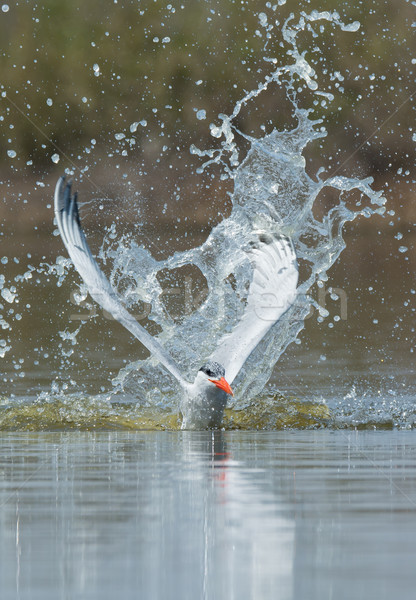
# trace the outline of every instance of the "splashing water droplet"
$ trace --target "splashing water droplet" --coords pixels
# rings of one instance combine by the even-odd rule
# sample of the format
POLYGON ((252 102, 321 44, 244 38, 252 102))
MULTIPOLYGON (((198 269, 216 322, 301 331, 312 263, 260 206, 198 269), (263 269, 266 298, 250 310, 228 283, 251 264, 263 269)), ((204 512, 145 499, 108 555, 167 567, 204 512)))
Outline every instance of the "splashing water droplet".
POLYGON ((212 137, 216 138, 220 138, 222 134, 222 128, 213 126, 210 131, 212 137))
POLYGON ((258 16, 260 24, 264 27, 267 26, 267 22, 268 22, 267 16, 265 13, 261 12, 258 16))
POLYGON ((11 289, 5 287, 0 291, 1 295, 5 301, 11 304, 12 303, 13 303, 16 297, 16 293, 12 292, 11 289))

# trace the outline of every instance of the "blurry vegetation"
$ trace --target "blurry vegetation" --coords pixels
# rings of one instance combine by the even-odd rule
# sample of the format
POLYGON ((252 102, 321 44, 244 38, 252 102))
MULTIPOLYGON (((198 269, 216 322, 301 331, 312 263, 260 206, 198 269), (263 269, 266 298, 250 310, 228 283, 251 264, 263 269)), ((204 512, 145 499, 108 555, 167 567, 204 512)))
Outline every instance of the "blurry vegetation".
MULTIPOLYGON (((218 113, 230 113, 245 91, 255 89, 272 67, 264 59, 265 33, 258 22, 261 10, 279 23, 267 45, 266 55, 277 59, 278 64, 290 62, 287 43, 282 43, 281 24, 294 11, 298 20, 302 10, 337 10, 344 22, 360 21, 362 27, 355 33, 344 32, 329 23, 320 22, 299 37, 299 45, 318 72, 320 88, 335 94, 335 100, 327 105, 304 93, 300 98, 303 107, 314 106, 317 117, 324 118, 330 136, 308 156, 315 168, 324 165, 329 173, 336 171, 386 177, 387 172, 411 179, 415 156, 414 127, 414 90, 416 49, 412 25, 415 7, 405 0, 363 0, 357 3, 345 0, 290 0, 273 10, 283 0, 267 3, 263 0, 120 0, 116 2, 60 0, 18 0, 0 13, 0 90, 7 95, 0 98, 0 173, 4 182, 17 177, 30 181, 72 165, 83 171, 97 167, 114 172, 113 159, 121 160, 140 176, 142 165, 157 169, 153 177, 158 180, 171 169, 197 164, 189 151, 191 143, 204 148, 215 145, 208 124, 218 122, 218 113), (197 119, 197 111, 206 111, 206 119, 197 119), (52 158, 55 153, 61 157, 58 168, 52 158)), ((239 114, 236 124, 245 133, 258 132, 261 125, 266 128, 292 126, 292 112, 284 91, 275 86, 239 114)))

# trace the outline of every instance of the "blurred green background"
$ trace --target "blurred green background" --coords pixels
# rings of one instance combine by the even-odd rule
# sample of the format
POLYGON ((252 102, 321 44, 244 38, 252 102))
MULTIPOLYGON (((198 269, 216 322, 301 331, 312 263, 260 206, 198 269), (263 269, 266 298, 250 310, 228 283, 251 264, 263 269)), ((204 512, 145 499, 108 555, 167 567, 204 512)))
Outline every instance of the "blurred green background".
MULTIPOLYGON (((329 135, 323 145, 308 150, 315 169, 323 165, 330 174, 335 171, 375 177, 377 186, 384 188, 395 208, 406 221, 415 221, 414 207, 409 205, 409 184, 413 184, 415 155, 414 120, 416 53, 413 4, 404 0, 367 0, 357 3, 333 0, 276 2, 219 0, 171 2, 157 1, 82 2, 49 0, 41 2, 21 1, 3 5, 0 14, 0 88, 7 96, 0 99, 0 171, 3 190, 17 177, 21 190, 29 191, 35 181, 49 182, 48 173, 61 173, 64 167, 73 166, 80 177, 88 168, 88 175, 103 195, 115 193, 105 186, 123 185, 123 179, 134 180, 131 188, 153 197, 151 186, 168 179, 167 196, 171 196, 181 176, 192 182, 181 182, 181 194, 192 197, 194 167, 200 163, 189 152, 190 145, 212 147, 209 124, 218 122, 218 113, 230 113, 245 91, 255 89, 271 68, 264 55, 276 57, 278 64, 290 62, 287 43, 282 43, 281 24, 293 12, 297 21, 303 10, 337 10, 344 22, 360 21, 360 31, 351 34, 321 21, 298 38, 299 45, 318 72, 320 88, 335 94, 335 101, 323 108, 304 93, 299 97, 304 107, 314 107, 316 116, 324 119, 329 135), (264 52, 265 35, 258 18, 260 11, 279 21, 264 52), (206 110, 206 120, 197 120, 198 110, 206 110), (52 156, 60 155, 59 165, 55 165, 52 156)), ((292 125, 292 113, 284 91, 275 87, 239 115, 236 125, 245 133, 259 133, 259 126, 284 128, 292 125)), ((206 216, 199 197, 198 208, 202 221, 206 216)), ((24 206, 18 206, 19 218, 23 218, 24 206)), ((219 190, 220 203, 225 201, 224 191, 219 190)))

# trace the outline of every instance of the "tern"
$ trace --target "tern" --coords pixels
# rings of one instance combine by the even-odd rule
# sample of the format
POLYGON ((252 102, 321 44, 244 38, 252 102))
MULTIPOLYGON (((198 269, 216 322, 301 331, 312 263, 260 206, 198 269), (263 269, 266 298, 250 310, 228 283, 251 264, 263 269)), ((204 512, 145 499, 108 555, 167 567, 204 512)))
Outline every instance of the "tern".
POLYGON ((62 240, 75 267, 85 284, 92 298, 118 321, 150 351, 154 356, 178 381, 182 389, 180 412, 182 416, 182 429, 207 429, 220 427, 228 395, 233 395, 231 385, 247 359, 269 330, 292 305, 296 296, 298 277, 297 261, 292 242, 287 236, 256 232, 255 240, 245 252, 252 264, 252 277, 242 318, 230 333, 225 335, 207 362, 200 367, 193 384, 185 379, 176 363, 160 342, 138 323, 123 305, 121 298, 99 267, 92 254, 81 226, 76 192, 72 195, 72 182, 66 182, 64 175, 57 181, 54 206, 57 224, 62 240))

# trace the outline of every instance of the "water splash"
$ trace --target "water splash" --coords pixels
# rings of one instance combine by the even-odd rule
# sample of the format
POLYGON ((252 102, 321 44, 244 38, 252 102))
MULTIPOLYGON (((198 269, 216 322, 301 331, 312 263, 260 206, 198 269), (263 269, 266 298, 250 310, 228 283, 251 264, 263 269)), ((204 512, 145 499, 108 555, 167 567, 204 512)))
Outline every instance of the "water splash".
POLYGON ((359 389, 354 385, 344 397, 331 404, 331 427, 345 429, 349 428, 356 429, 391 429, 395 428, 404 430, 413 429, 416 424, 416 414, 414 397, 410 395, 405 397, 402 393, 399 397, 396 391, 391 389, 384 391, 379 390, 376 396, 370 389, 359 389))
MULTIPOLYGON (((134 402, 113 403, 107 396, 85 396, 78 394, 42 394, 32 401, 9 401, 0 397, 0 431, 26 431, 95 430, 180 430, 181 420, 178 414, 171 410, 153 406, 143 407, 134 402)), ((329 423, 329 412, 325 403, 309 402, 300 402, 292 398, 288 399, 277 393, 268 393, 248 410, 225 409, 224 427, 229 430, 251 430, 255 429, 272 430, 287 428, 315 428, 325 426, 329 423)))
MULTIPOLYGON (((372 189, 372 180, 341 176, 336 173, 324 180, 322 168, 312 173, 306 158, 308 149, 326 136, 325 121, 316 115, 316 105, 331 104, 335 95, 322 86, 317 68, 298 47, 299 38, 305 30, 318 38, 320 22, 354 35, 360 25, 356 22, 344 24, 337 12, 302 12, 298 19, 292 14, 280 28, 272 13, 259 15, 259 25, 266 40, 264 61, 269 67, 269 73, 238 101, 229 115, 219 114, 218 121, 209 126, 215 146, 206 150, 191 146, 191 153, 201 158, 200 172, 220 168, 222 179, 232 179, 231 214, 215 227, 201 247, 177 253, 165 260, 156 260, 149 251, 128 236, 117 239, 115 226, 108 229, 98 258, 113 261, 110 278, 132 312, 144 312, 143 322, 152 326, 190 380, 215 348, 222 335, 232 329, 242 315, 251 274, 251 265, 244 251, 252 239, 253 232, 284 233, 293 239, 302 270, 297 302, 270 332, 249 358, 236 382, 236 400, 227 415, 227 426, 264 427, 309 426, 312 421, 279 419, 278 415, 285 402, 277 392, 261 394, 277 360, 288 345, 296 339, 314 302, 309 293, 313 283, 326 280, 326 273, 345 247, 342 232, 344 225, 360 216, 367 217, 384 212, 384 197, 372 189), (273 87, 285 90, 296 126, 283 129, 267 129, 266 118, 260 134, 247 133, 237 124, 243 111, 248 111, 273 87), (160 278, 163 273, 178 279, 183 272, 190 273, 197 288, 183 289, 185 309, 182 318, 173 318, 168 309, 173 301, 165 298, 160 278), (338 191, 340 201, 321 218, 316 217, 314 209, 323 193, 329 189, 338 191), (286 48, 287 62, 281 65, 268 49, 269 40, 278 36, 286 48)), ((51 393, 28 408, 5 405, 3 428, 11 427, 17 416, 15 410, 22 411, 23 425, 44 422, 45 429, 58 422, 89 428, 100 422, 105 427, 121 426, 132 427, 174 427, 179 392, 170 376, 150 358, 130 363, 115 376, 111 398, 75 396, 66 395, 67 384, 55 385, 51 393), (130 403, 117 404, 128 397, 130 403)), ((71 370, 71 362, 66 361, 78 344, 77 335, 85 325, 78 325, 74 331, 61 332, 61 374, 71 370)), ((64 285, 71 262, 62 256, 53 264, 44 263, 36 272, 57 278, 57 286, 64 285)), ((318 402, 310 413, 316 411, 314 424, 332 424, 327 413, 318 402)), ((4 301, 9 302, 14 289, 0 280, 4 301)), ((0 353, 6 353, 11 348, 7 339, 0 341, 0 353)), ((147 125, 145 119, 131 124, 130 132, 147 125)), ((85 294, 82 287, 74 302, 85 302, 85 294)), ((288 414, 297 413, 296 402, 291 399, 288 414)), ((113 135, 118 144, 126 138, 122 131, 113 135)), ((335 426, 348 425, 346 419, 334 420, 335 426)), ((331 79, 343 80, 342 73, 334 72, 331 79)), ((326 312, 318 306, 321 316, 326 312)))
MULTIPOLYGON (((292 14, 283 25, 282 33, 291 63, 277 67, 254 89, 237 102, 231 115, 219 115, 219 124, 211 126, 211 135, 219 141, 216 148, 201 150, 192 145, 191 151, 205 160, 199 171, 220 165, 224 176, 234 180, 231 215, 214 228, 204 244, 189 251, 176 253, 165 261, 155 261, 146 250, 133 245, 118 247, 113 256, 117 269, 128 260, 130 266, 135 260, 137 268, 129 270, 129 276, 134 278, 142 300, 150 303, 152 307, 149 317, 159 325, 162 331, 160 338, 178 362, 190 380, 216 347, 224 332, 230 331, 237 322, 242 313, 251 276, 251 266, 244 252, 255 231, 273 234, 282 233, 291 237, 294 242, 302 273, 297 302, 272 329, 248 359, 235 384, 237 407, 249 406, 252 399, 262 390, 282 352, 298 336, 313 301, 308 294, 311 287, 317 280, 325 280, 327 271, 334 263, 345 246, 342 234, 343 225, 361 215, 383 214, 385 198, 371 187, 372 180, 352 178, 336 175, 323 180, 319 170, 314 177, 308 174, 304 153, 307 146, 326 135, 322 119, 312 119, 312 110, 300 107, 298 97, 304 87, 331 102, 333 96, 320 88, 316 71, 297 47, 297 35, 322 19, 345 31, 357 31, 359 23, 344 24, 337 13, 313 11, 310 15, 303 13, 297 22, 292 14), (162 270, 174 271, 189 265, 197 266, 208 288, 208 296, 199 308, 180 323, 171 323, 160 300, 162 290, 155 275, 162 270), (274 130, 259 137, 243 134, 235 123, 240 112, 273 85, 284 86, 298 126, 291 130, 274 130), (329 187, 339 191, 339 203, 320 220, 314 217, 314 206, 320 194, 329 187), (247 154, 241 159, 240 139, 249 144, 247 154), (350 192, 358 192, 358 200, 347 205, 350 192)), ((142 395, 146 396, 146 381, 160 379, 163 374, 149 361, 130 364, 115 380, 116 388, 132 391, 140 387, 142 395)), ((263 13, 259 20, 270 38, 275 27, 263 13)), ((273 57, 268 56, 264 59, 273 66, 277 63, 273 57)), ((153 395, 153 387, 147 393, 153 395)))

